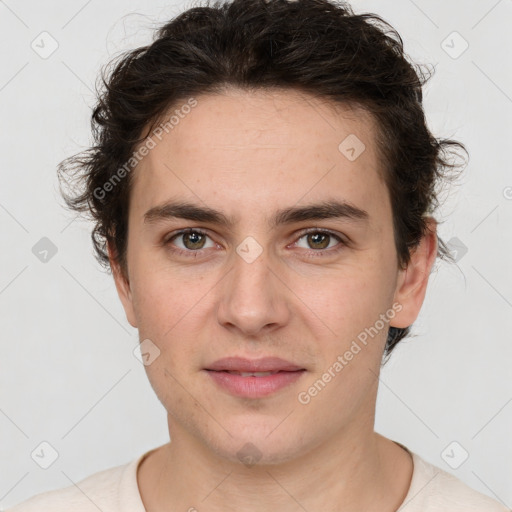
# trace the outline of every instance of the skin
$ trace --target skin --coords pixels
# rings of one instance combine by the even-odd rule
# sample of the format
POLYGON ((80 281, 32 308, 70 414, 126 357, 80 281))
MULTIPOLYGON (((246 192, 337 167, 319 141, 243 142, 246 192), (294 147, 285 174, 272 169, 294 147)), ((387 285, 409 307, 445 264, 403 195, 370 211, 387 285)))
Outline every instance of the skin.
POLYGON ((300 403, 296 396, 316 382, 359 335, 395 304, 402 306, 389 324, 405 328, 417 320, 438 246, 434 219, 405 270, 399 270, 393 232, 391 204, 380 172, 373 119, 362 111, 334 105, 288 90, 249 92, 229 88, 224 94, 197 96, 198 105, 138 164, 131 193, 126 276, 117 266, 114 250, 109 248, 116 286, 130 324, 139 330, 140 341, 148 338, 160 349, 160 355, 145 369, 152 386, 167 412, 171 442, 152 451, 138 468, 138 484, 146 510, 253 511, 339 510, 393 512, 400 506, 409 488, 413 467, 408 452, 374 431, 378 379, 388 324, 306 405, 300 403), (266 398, 240 399, 219 388, 203 369, 217 359, 234 355, 255 358, 270 355, 286 359, 307 369, 298 381, 266 398), (266 220, 283 207, 309 204, 333 198, 348 201, 369 213, 368 224, 346 219, 311 220, 269 228, 266 220), (172 198, 214 208, 238 219, 231 228, 178 218, 145 224, 144 212, 172 198), (355 161, 348 160, 337 147, 349 134, 355 134, 367 148, 355 161), (235 250, 248 235, 254 238, 264 250, 256 260, 248 264, 235 250), (181 228, 202 228, 209 236, 190 241, 180 235, 166 246, 162 241, 181 228), (252 467, 242 463, 237 454, 248 441, 257 447, 261 458, 252 467), (347 242, 343 247, 334 236, 324 243, 301 233, 309 228, 326 228, 347 242), (201 248, 196 258, 171 252, 172 247, 191 253, 201 248))

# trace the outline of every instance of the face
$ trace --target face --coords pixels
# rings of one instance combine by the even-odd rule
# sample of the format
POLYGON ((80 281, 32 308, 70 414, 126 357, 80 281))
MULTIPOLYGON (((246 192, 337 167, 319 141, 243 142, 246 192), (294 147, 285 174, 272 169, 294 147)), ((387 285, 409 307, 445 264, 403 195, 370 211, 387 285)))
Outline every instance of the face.
POLYGON ((369 431, 373 423, 379 369, 389 326, 405 327, 414 322, 423 301, 429 269, 435 258, 435 238, 424 238, 406 270, 399 271, 394 241, 391 204, 379 166, 381 160, 375 146, 375 129, 371 117, 358 110, 332 106, 296 92, 280 91, 250 93, 231 89, 222 95, 197 96, 197 105, 160 139, 133 172, 127 248, 127 279, 114 267, 116 285, 130 324, 137 328, 149 354, 146 370, 152 386, 168 413, 170 433, 185 432, 201 446, 226 459, 238 460, 243 450, 254 450, 263 463, 290 460, 342 435, 369 431), (278 356, 302 371, 281 373, 281 377, 243 377, 210 370, 218 359, 237 356, 251 360, 278 356), (229 389, 219 382, 230 381, 229 389))

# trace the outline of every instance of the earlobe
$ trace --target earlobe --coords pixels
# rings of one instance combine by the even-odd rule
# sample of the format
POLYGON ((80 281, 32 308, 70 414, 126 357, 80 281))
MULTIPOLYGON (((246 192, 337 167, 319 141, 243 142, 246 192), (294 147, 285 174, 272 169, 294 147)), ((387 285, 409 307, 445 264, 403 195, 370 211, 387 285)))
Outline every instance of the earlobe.
POLYGON ((436 229, 438 223, 432 218, 427 219, 427 229, 419 244, 414 250, 411 255, 410 261, 406 269, 400 271, 397 284, 394 301, 400 304, 403 307, 390 324, 394 327, 403 328, 408 327, 414 323, 418 316, 425 297, 429 278, 431 270, 436 258, 438 246, 436 229))
POLYGON ((133 306, 132 293, 129 281, 128 276, 125 276, 120 267, 116 251, 108 241, 107 248, 109 257, 110 265, 118 295, 122 303, 128 321, 132 327, 137 328, 137 325, 133 306))

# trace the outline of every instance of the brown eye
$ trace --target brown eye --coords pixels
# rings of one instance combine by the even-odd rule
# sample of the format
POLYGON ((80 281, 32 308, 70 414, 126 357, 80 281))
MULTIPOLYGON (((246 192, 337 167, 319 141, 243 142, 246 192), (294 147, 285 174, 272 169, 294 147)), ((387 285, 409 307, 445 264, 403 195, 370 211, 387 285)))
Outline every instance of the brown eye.
POLYGON ((315 249, 324 249, 328 247, 331 236, 324 233, 314 233, 307 235, 307 240, 311 247, 315 249))
MULTIPOLYGON (((299 239, 300 240, 305 239, 307 245, 306 249, 311 249, 314 251, 319 251, 323 250, 328 249, 337 245, 343 245, 343 242, 341 238, 333 233, 329 232, 319 231, 317 230, 304 233, 299 239), (339 244, 332 243, 337 241, 339 244)), ((298 241, 296 245, 300 246, 298 241)))
POLYGON ((206 242, 209 237, 206 233, 196 229, 186 229, 188 230, 183 230, 170 237, 165 243, 165 245, 174 245, 177 247, 176 251, 187 252, 196 252, 206 248, 214 246, 213 241, 210 246, 206 247, 206 242), (181 240, 181 244, 177 242, 181 240))
POLYGON ((182 235, 182 239, 185 247, 192 250, 197 249, 202 249, 204 245, 205 239, 205 235, 201 234, 197 232, 189 232, 191 233, 186 233, 182 235))

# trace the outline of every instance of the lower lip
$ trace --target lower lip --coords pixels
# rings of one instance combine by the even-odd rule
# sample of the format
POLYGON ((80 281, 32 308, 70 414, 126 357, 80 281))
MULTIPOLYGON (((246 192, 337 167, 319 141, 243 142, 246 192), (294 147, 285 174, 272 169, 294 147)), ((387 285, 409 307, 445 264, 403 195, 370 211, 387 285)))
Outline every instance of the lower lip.
POLYGON ((258 398, 267 396, 291 384, 299 379, 306 370, 292 371, 285 371, 266 376, 256 377, 242 377, 241 375, 233 374, 223 371, 218 371, 206 370, 213 380, 224 389, 236 396, 251 398, 258 398))

